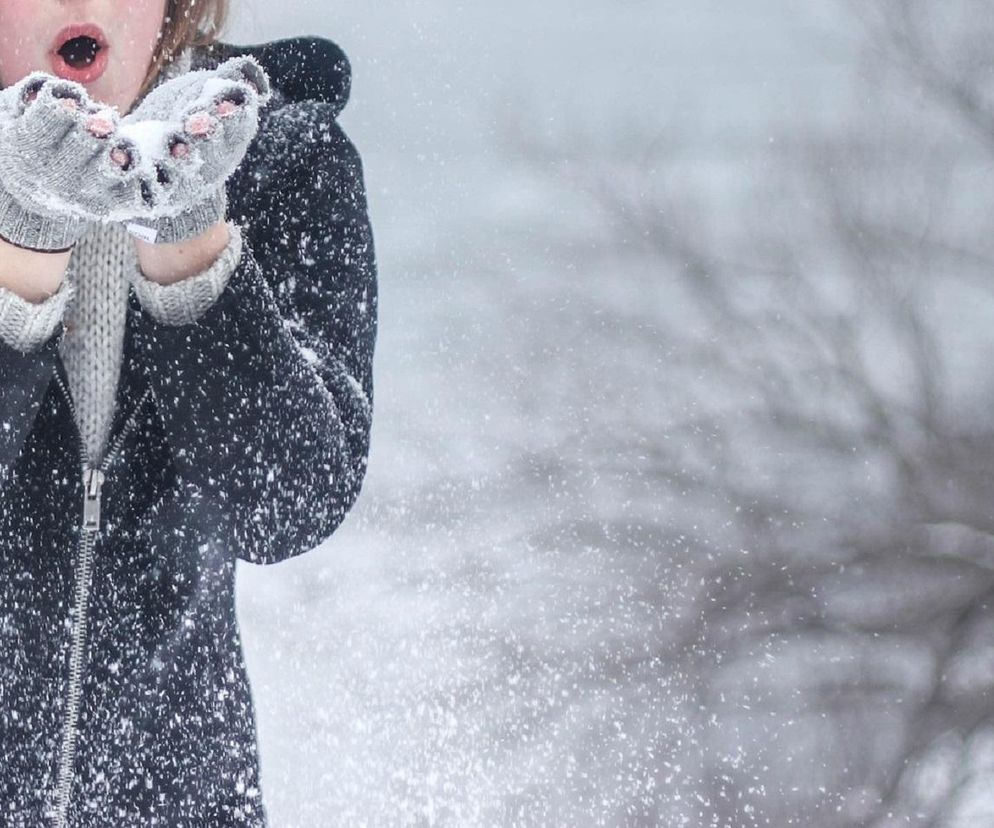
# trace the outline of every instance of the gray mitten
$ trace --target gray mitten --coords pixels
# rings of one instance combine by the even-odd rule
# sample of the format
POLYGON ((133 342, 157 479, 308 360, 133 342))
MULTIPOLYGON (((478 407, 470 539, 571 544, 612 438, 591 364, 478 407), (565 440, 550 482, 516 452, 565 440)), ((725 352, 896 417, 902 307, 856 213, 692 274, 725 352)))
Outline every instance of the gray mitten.
POLYGON ((175 77, 152 90, 135 110, 122 119, 118 135, 131 142, 138 186, 132 200, 110 211, 109 219, 126 222, 131 232, 147 241, 162 243, 176 242, 199 235, 226 216, 225 182, 240 164, 258 128, 258 110, 271 99, 270 83, 262 66, 251 56, 233 57, 212 70, 198 70, 175 77))
POLYGON ((48 252, 69 249, 84 233, 90 219, 106 213, 112 204, 127 196, 135 173, 112 160, 116 112, 91 100, 83 86, 43 72, 33 72, 17 83, 0 91, 0 236, 17 246, 48 252))

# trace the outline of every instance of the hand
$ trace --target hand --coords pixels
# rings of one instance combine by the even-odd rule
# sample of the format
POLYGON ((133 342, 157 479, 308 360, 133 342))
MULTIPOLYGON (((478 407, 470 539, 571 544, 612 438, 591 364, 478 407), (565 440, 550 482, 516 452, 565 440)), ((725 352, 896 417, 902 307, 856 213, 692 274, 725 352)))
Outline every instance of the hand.
POLYGON ((0 236, 18 246, 49 252, 69 248, 85 233, 89 220, 105 213, 132 189, 133 172, 111 158, 115 150, 116 112, 91 100, 81 85, 41 72, 33 72, 17 83, 0 91, 0 236))
POLYGON ((231 58, 213 70, 198 70, 172 79, 152 90, 135 110, 120 121, 119 134, 130 143, 129 153, 137 171, 137 187, 129 200, 110 212, 109 218, 149 229, 158 243, 173 243, 199 236, 225 217, 226 205, 224 183, 237 168, 258 128, 258 110, 271 99, 269 80, 260 64, 250 56, 231 58))

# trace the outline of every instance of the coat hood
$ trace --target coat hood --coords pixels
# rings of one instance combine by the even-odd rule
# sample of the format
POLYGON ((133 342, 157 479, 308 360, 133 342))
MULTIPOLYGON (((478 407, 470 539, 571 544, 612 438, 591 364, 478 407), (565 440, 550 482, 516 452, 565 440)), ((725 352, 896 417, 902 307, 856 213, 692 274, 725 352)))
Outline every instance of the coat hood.
POLYGON ((287 102, 320 101, 331 105, 334 117, 338 115, 348 101, 351 87, 351 67, 347 56, 336 43, 322 37, 296 37, 252 45, 235 45, 221 41, 195 51, 192 68, 216 65, 231 57, 251 54, 263 65, 274 88, 280 91, 287 102))

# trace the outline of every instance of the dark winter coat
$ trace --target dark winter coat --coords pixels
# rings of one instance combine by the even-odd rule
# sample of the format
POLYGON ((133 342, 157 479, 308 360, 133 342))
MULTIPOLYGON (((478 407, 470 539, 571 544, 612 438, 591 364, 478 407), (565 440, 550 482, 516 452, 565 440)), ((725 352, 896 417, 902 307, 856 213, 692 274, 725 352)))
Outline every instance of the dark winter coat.
POLYGON ((0 825, 38 827, 65 796, 68 826, 263 826, 254 711, 234 612, 235 559, 269 565, 306 552, 333 534, 356 499, 366 470, 372 410, 372 366, 377 314, 376 268, 360 156, 335 120, 350 94, 350 65, 339 47, 324 39, 299 38, 250 47, 219 44, 195 56, 194 67, 212 66, 235 54, 252 53, 267 68, 275 93, 243 163, 228 183, 229 217, 244 229, 244 253, 222 296, 195 324, 159 325, 130 293, 123 362, 102 487, 88 468, 58 347, 64 328, 33 353, 0 345, 0 825))

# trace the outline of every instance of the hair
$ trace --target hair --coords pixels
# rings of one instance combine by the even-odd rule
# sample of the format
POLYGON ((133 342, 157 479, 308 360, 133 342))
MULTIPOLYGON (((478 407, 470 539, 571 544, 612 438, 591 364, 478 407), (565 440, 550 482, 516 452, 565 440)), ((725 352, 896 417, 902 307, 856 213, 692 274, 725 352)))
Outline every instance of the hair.
POLYGON ((146 93, 162 69, 187 47, 210 46, 218 40, 228 18, 229 0, 167 0, 163 25, 160 30, 158 43, 138 97, 146 93))

